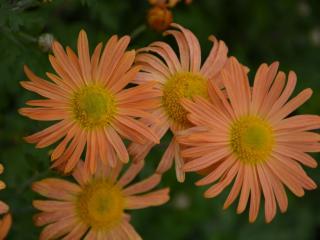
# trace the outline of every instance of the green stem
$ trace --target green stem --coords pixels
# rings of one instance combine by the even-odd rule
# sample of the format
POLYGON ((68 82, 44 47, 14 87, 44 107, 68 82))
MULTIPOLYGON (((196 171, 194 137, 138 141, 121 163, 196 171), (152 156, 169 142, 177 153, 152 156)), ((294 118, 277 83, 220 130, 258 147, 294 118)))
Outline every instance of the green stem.
POLYGON ((12 11, 22 11, 31 7, 35 7, 40 5, 40 2, 35 0, 23 0, 18 2, 17 2, 13 8, 12 7, 12 11))
POLYGON ((47 176, 50 171, 50 169, 47 170, 43 172, 37 172, 30 178, 25 182, 17 189, 17 193, 20 194, 24 192, 34 181, 40 178, 47 176))
POLYGON ((37 38, 34 37, 24 32, 18 32, 18 35, 23 38, 27 40, 28 41, 35 43, 38 41, 37 38))
POLYGON ((138 27, 130 34, 132 39, 134 40, 135 39, 147 29, 146 25, 144 24, 142 25, 141 25, 138 27))

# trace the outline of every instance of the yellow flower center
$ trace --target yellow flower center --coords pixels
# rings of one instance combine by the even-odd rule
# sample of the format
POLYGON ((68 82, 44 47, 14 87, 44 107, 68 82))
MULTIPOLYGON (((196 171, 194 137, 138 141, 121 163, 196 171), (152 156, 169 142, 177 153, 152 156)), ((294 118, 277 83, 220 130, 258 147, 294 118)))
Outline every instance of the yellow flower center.
POLYGON ((208 97, 207 86, 207 80, 200 75, 194 73, 188 72, 179 72, 174 75, 168 79, 164 85, 163 91, 162 104, 165 109, 167 114, 171 120, 184 126, 188 123, 187 116, 187 111, 181 106, 180 102, 182 98, 186 98, 191 99, 195 96, 201 96, 206 98, 208 97))
POLYGON ((72 108, 75 119, 79 122, 82 127, 87 128, 103 127, 109 125, 114 118, 116 111, 116 105, 115 96, 103 87, 96 85, 90 85, 82 88, 75 93, 72 99, 72 108))
POLYGON ((84 187, 83 191, 77 196, 76 201, 76 211, 81 221, 96 229, 108 230, 119 224, 122 218, 123 211, 124 207, 124 198, 120 188, 112 183, 108 180, 99 179, 95 179, 84 187))
POLYGON ((234 122, 231 127, 230 132, 230 141, 232 150, 235 155, 244 163, 255 164, 260 163, 266 160, 270 156, 274 143, 274 137, 272 128, 269 123, 262 119, 256 116, 244 116, 234 122))

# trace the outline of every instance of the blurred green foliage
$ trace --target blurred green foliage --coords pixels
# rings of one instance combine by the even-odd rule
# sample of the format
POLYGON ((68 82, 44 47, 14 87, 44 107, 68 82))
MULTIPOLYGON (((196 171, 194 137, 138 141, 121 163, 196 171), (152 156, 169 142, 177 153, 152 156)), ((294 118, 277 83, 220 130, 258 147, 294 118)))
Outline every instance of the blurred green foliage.
MULTIPOLYGON (((165 38, 149 29, 144 27, 146 13, 149 7, 147 0, 83 0, 79 1, 65 0, 42 1, 30 0, 0 0, 0 161, 6 166, 5 173, 1 177, 9 187, 0 193, 0 198, 9 203, 14 217, 14 223, 8 239, 20 240, 37 239, 40 229, 33 226, 32 216, 35 212, 31 205, 32 199, 39 197, 30 190, 30 184, 35 181, 54 174, 48 170, 50 148, 39 150, 23 141, 23 137, 43 128, 47 124, 29 120, 18 115, 17 110, 28 99, 33 99, 34 95, 22 89, 18 82, 24 80, 23 65, 27 64, 42 77, 46 71, 52 71, 48 61, 48 53, 41 51, 38 45, 38 38, 44 33, 51 33, 59 41, 74 48, 79 30, 83 28, 87 31, 92 49, 100 41, 105 42, 112 34, 125 35, 134 35, 130 48, 139 48, 157 39, 175 43, 171 38, 165 38)), ((319 94, 320 78, 319 74, 320 54, 320 2, 316 0, 281 0, 277 1, 261 0, 195 0, 188 7, 182 3, 172 10, 175 21, 191 29, 200 40, 204 56, 208 55, 211 45, 206 38, 212 33, 229 45, 230 55, 236 56, 251 69, 250 76, 252 77, 257 67, 263 62, 269 63, 279 59, 281 69, 287 72, 292 69, 298 73, 298 91, 307 87, 313 88, 314 94, 311 100, 300 109, 299 113, 320 113, 319 94)), ((247 214, 236 215, 234 206, 224 212, 221 208, 227 192, 214 199, 205 199, 201 196, 205 188, 195 188, 193 182, 200 177, 190 174, 184 184, 176 183, 173 170, 165 175, 162 185, 171 187, 172 202, 164 206, 132 212, 134 225, 140 234, 146 239, 160 240, 164 239, 175 240, 184 239, 188 240, 267 239, 285 240, 290 239, 320 239, 320 191, 307 192, 306 196, 300 199, 289 193, 289 208, 287 213, 278 215, 271 224, 265 224, 261 210, 257 223, 248 224, 247 214)), ((147 165, 142 176, 154 170, 168 142, 168 138, 164 138, 159 146, 153 149, 147 160, 147 165)), ((307 171, 319 184, 320 180, 319 169, 308 169, 307 171)))

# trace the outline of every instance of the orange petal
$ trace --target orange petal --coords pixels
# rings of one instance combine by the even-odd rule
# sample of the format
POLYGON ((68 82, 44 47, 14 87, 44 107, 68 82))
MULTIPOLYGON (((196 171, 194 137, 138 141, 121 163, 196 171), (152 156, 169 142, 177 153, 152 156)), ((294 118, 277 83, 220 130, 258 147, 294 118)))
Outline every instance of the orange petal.
POLYGON ((165 203, 169 200, 169 190, 170 189, 166 188, 165 189, 159 190, 149 193, 137 196, 130 196, 126 197, 126 209, 138 209, 145 208, 153 206, 157 206, 161 205, 165 203))
POLYGON ((47 225, 43 230, 40 235, 39 239, 42 240, 53 239, 57 239, 69 232, 77 226, 78 222, 78 220, 74 217, 66 217, 66 218, 57 222, 47 225))
POLYGON ((132 163, 126 172, 121 177, 117 183, 117 184, 123 188, 125 186, 131 182, 139 173, 142 169, 144 165, 144 161, 139 161, 135 163, 132 163))
POLYGON ((154 174, 148 178, 144 179, 144 180, 127 187, 123 190, 123 194, 127 196, 130 195, 136 194, 143 193, 152 189, 157 185, 160 183, 162 176, 159 174, 156 173, 154 174))
POLYGON ((74 197, 74 195, 81 191, 80 187, 77 185, 72 183, 65 180, 58 179, 52 178, 48 178, 43 180, 36 182, 32 184, 32 190, 46 197, 55 199, 60 200, 72 200, 74 197))
POLYGON ((127 163, 129 160, 129 156, 126 148, 122 140, 115 130, 111 127, 107 128, 105 128, 105 133, 109 141, 112 145, 116 152, 120 161, 127 163))
POLYGON ((89 45, 87 35, 85 31, 83 30, 81 30, 79 34, 78 41, 78 47, 79 61, 81 69, 82 74, 86 83, 92 81, 91 74, 91 64, 89 52, 89 45))
POLYGON ((12 218, 11 214, 7 213, 9 214, 4 215, 2 219, 0 221, 0 239, 5 239, 5 238, 7 235, 11 227, 12 223, 12 218))

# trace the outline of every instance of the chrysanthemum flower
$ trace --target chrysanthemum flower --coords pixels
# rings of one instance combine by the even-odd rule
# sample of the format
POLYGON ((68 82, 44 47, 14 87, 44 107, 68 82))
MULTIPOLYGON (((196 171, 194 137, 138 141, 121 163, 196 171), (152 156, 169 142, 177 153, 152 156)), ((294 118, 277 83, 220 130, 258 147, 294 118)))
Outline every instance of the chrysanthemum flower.
POLYGON ((25 66, 25 72, 30 80, 21 82, 23 87, 46 98, 39 100, 33 100, 26 102, 33 108, 23 108, 19 110, 21 114, 35 120, 46 121, 60 121, 51 126, 26 138, 28 142, 37 144, 36 148, 43 148, 61 140, 52 153, 51 157, 54 162, 53 166, 62 169, 66 172, 70 172, 76 165, 86 146, 85 166, 92 172, 94 172, 98 161, 108 160, 107 164, 114 166, 119 159, 124 163, 128 161, 128 153, 120 135, 134 142, 143 143, 147 141, 158 142, 159 140, 151 130, 137 119, 142 117, 150 121, 154 121, 154 117, 147 112, 157 106, 157 91, 153 90, 153 83, 145 84, 135 87, 124 89, 140 70, 139 66, 132 67, 135 56, 135 51, 125 51, 131 39, 127 36, 118 39, 118 36, 112 36, 101 54, 102 44, 98 44, 90 58, 87 35, 83 30, 79 33, 78 44, 78 56, 68 47, 64 50, 58 42, 54 42, 52 48, 54 55, 48 57, 57 74, 49 73, 45 74, 53 81, 47 81, 37 76, 25 66))
MULTIPOLYGON (((161 105, 153 113, 159 121, 150 127, 157 133, 160 138, 170 129, 174 135, 178 131, 190 126, 190 122, 187 119, 185 110, 180 104, 181 98, 192 98, 196 96, 208 97, 207 90, 208 81, 217 81, 219 73, 226 61, 228 49, 223 41, 218 41, 213 35, 208 38, 214 45, 209 55, 201 67, 201 50, 198 40, 191 31, 177 24, 171 24, 175 29, 168 30, 164 34, 174 36, 178 44, 180 55, 180 60, 169 45, 163 42, 154 42, 149 46, 140 50, 136 58, 136 63, 142 66, 142 70, 137 76, 135 82, 139 84, 147 83, 156 80, 158 83, 157 88, 161 95, 160 99, 161 105)), ((168 170, 172 165, 173 159, 175 159, 176 167, 176 174, 179 181, 184 181, 184 174, 181 168, 183 164, 180 154, 180 149, 174 137, 164 154, 158 167, 157 171, 162 173, 168 170)), ((133 144, 129 147, 129 152, 134 156, 134 160, 143 160, 154 144, 150 143, 145 145, 133 144)))
POLYGON ((104 239, 131 240, 141 239, 129 222, 131 217, 124 210, 139 209, 154 206, 162 205, 169 200, 169 189, 167 188, 146 193, 155 187, 161 181, 161 175, 155 174, 144 180, 134 184, 128 185, 137 175, 141 170, 143 166, 143 160, 138 163, 133 163, 123 175, 118 180, 118 176, 122 168, 122 164, 118 162, 116 168, 104 167, 98 169, 94 175, 91 176, 81 160, 73 172, 73 176, 78 184, 59 179, 50 178, 34 183, 32 187, 34 191, 46 197, 50 198, 50 200, 35 200, 33 203, 34 207, 42 211, 33 217, 37 226, 42 226, 46 225, 41 234, 39 239, 70 239, 74 240, 81 239, 84 235, 84 239, 104 239))
MULTIPOLYGON (((12 221, 12 218, 10 213, 8 213, 9 209, 9 207, 7 204, 0 200, 0 215, 4 214, 4 215, 1 220, 1 217, 0 220, 0 239, 4 239, 7 235, 10 229, 12 221)), ((6 186, 4 182, 2 181, 0 181, 0 190, 4 189, 6 186)), ((0 173, 1 175, 4 169, 2 164, 0 164, 0 173)))
POLYGON ((195 183, 199 186, 213 184, 205 193, 205 197, 210 198, 217 196, 229 185, 234 183, 224 205, 225 209, 240 195, 237 213, 242 213, 250 200, 249 221, 254 223, 259 211, 261 192, 264 196, 266 222, 270 222, 276 215, 277 203, 281 212, 287 211, 288 201, 285 186, 295 194, 300 197, 304 195, 304 189, 309 190, 316 188, 316 184, 309 178, 301 166, 316 167, 317 163, 307 152, 318 152, 320 148, 320 135, 309 131, 320 127, 320 117, 315 115, 287 116, 309 99, 312 94, 311 89, 306 89, 290 100, 288 100, 296 85, 296 74, 290 70, 287 83, 285 73, 277 72, 278 66, 277 62, 270 65, 262 64, 256 74, 252 90, 249 85, 249 81, 244 69, 235 58, 231 58, 226 65, 226 69, 222 71, 222 80, 225 87, 226 94, 214 84, 209 84, 209 101, 199 97, 192 101, 183 99, 183 105, 190 113, 187 118, 196 126, 182 132, 178 139, 181 144, 188 146, 181 153, 185 160, 184 171, 189 172, 204 170, 208 174, 204 178, 195 183))

